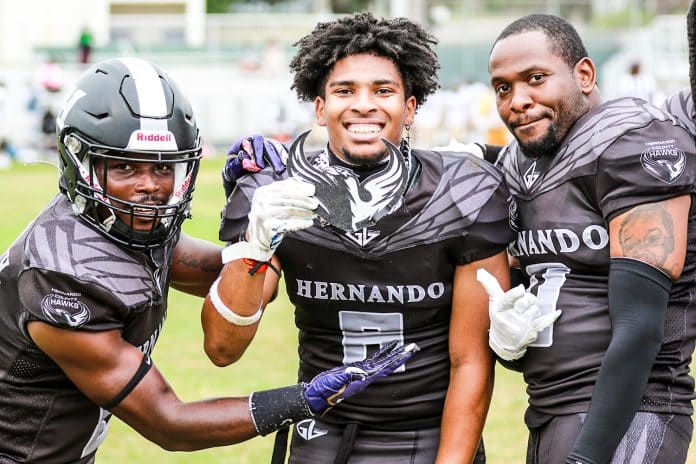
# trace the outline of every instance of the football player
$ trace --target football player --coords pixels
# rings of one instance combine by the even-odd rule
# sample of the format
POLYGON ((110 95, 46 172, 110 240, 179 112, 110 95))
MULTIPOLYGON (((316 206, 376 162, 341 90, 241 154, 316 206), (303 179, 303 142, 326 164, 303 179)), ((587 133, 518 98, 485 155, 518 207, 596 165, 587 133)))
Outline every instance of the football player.
MULTIPOLYGON (((297 43, 298 50, 290 65, 298 98, 315 104, 316 123, 327 128, 328 142, 325 149, 305 154, 302 136, 290 149, 287 171, 271 167, 237 181, 223 212, 220 239, 231 243, 223 253, 224 270, 204 304, 205 349, 218 366, 234 362, 251 342, 266 304, 278 288, 281 270, 299 331, 300 381, 306 381, 330 365, 359 359, 393 341, 418 344, 422 350, 393 375, 372 386, 369 392, 341 403, 320 418, 296 424, 293 429, 290 457, 292 463, 473 462, 485 460, 479 443, 492 392, 493 359, 488 347, 488 297, 476 280, 476 269, 486 268, 507 287, 508 273, 506 246, 514 237, 508 221, 509 195, 498 171, 475 155, 419 150, 409 146, 407 135, 417 109, 437 87, 436 72, 439 66, 433 47, 435 39, 413 22, 402 18, 385 21, 364 12, 321 24, 297 43)), ((251 162, 259 152, 275 147, 251 147, 251 137, 243 158, 233 158, 234 163, 251 162)))
POLYGON ((172 80, 157 67, 141 59, 111 59, 89 68, 67 99, 57 119, 60 162, 60 191, 0 259, 0 462, 92 463, 108 429, 109 418, 114 413, 146 438, 169 450, 193 450, 235 443, 272 431, 284 424, 318 415, 405 363, 416 347, 391 344, 372 357, 334 368, 295 386, 252 393, 249 397, 227 398, 184 403, 180 401, 149 357, 165 320, 169 286, 203 297, 221 268, 221 247, 183 235, 180 225, 188 216, 201 155, 200 135, 191 106, 172 80))
POLYGON ((575 29, 567 21, 552 15, 528 15, 509 24, 496 39, 489 58, 489 71, 499 114, 515 138, 498 159, 516 203, 517 213, 511 217, 518 234, 510 249, 530 278, 531 289, 543 314, 562 308, 562 316, 530 345, 499 354, 524 372, 530 405, 524 418, 530 431, 527 464, 670 463, 685 463, 692 432, 692 404, 695 383, 688 373, 696 335, 694 298, 696 217, 692 209, 696 163, 694 137, 674 122, 670 115, 634 97, 602 103, 596 81, 596 69, 575 29))

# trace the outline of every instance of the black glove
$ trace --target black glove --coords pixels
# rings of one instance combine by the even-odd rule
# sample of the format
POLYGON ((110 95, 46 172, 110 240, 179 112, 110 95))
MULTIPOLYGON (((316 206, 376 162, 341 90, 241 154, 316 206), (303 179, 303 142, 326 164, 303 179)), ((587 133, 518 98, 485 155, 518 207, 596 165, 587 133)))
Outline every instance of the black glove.
POLYGON ((223 185, 226 197, 232 192, 238 179, 249 173, 257 172, 266 167, 268 162, 277 174, 284 172, 288 154, 286 148, 279 142, 274 139, 265 137, 261 135, 253 135, 235 140, 228 151, 228 158, 222 170, 223 185))

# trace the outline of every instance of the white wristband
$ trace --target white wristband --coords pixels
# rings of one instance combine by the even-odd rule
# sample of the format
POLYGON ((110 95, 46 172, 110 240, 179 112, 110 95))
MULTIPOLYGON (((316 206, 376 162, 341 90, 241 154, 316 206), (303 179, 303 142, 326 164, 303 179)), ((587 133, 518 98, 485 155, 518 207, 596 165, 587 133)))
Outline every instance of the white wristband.
POLYGON ((210 299, 217 312, 225 319, 232 324, 240 326, 247 326, 258 322, 262 315, 262 310, 260 305, 256 313, 250 316, 242 316, 236 313, 224 304, 218 293, 218 284, 220 279, 218 277, 211 286, 209 292, 210 299))
POLYGON ((248 242, 241 241, 236 243, 229 245, 222 250, 222 261, 224 265, 232 261, 244 258, 248 258, 260 262, 269 262, 274 252, 270 250, 266 251, 261 250, 248 242))

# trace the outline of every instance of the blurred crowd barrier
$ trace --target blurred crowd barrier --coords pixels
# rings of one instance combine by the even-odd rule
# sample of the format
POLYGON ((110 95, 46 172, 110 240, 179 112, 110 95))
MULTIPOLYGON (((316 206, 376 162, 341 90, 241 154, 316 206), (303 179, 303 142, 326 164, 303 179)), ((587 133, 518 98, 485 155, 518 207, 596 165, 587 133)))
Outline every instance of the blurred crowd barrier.
POLYGON ((444 88, 428 98, 425 104, 418 111, 412 128, 414 145, 422 148, 446 145, 452 138, 465 143, 478 142, 499 145, 504 145, 510 141, 510 134, 499 118, 495 104, 495 96, 492 89, 486 84, 479 82, 461 84, 453 88, 444 88))
MULTIPOLYGON (((291 88, 291 78, 282 55, 265 55, 254 67, 247 60, 236 63, 166 63, 162 65, 190 98, 206 143, 206 154, 224 154, 228 145, 239 136, 259 133, 289 143, 303 131, 313 130, 305 143, 308 149, 322 147, 326 142, 325 130, 315 124, 313 103, 299 102, 291 88)), ((32 69, 3 70, 0 74, 0 168, 11 161, 56 160, 54 122, 62 103, 85 68, 76 65, 47 61, 38 64, 32 69)), ((502 144, 508 142, 508 133, 497 116, 492 90, 482 83, 475 82, 441 89, 429 98, 418 111, 410 134, 412 146, 423 148, 446 145, 452 137, 464 143, 475 142, 502 144)))

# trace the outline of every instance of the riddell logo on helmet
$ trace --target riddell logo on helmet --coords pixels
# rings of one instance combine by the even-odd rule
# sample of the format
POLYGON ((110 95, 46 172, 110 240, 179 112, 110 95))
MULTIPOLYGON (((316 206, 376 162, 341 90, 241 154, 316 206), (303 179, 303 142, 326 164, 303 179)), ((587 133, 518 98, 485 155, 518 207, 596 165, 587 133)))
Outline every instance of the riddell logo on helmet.
POLYGON ((177 150, 177 147, 175 139, 172 133, 166 130, 136 130, 131 134, 127 148, 131 149, 154 150, 177 150))
POLYGON ((189 173, 185 178, 182 183, 181 185, 174 194, 175 197, 179 199, 182 198, 185 193, 188 189, 191 182, 191 174, 189 173))
POLYGON ((162 133, 147 133, 140 131, 136 131, 136 141, 168 141, 172 140, 172 134, 170 133, 160 134, 162 133))

